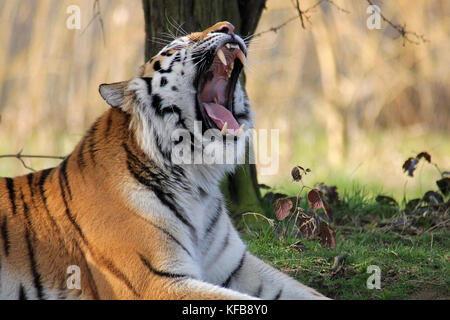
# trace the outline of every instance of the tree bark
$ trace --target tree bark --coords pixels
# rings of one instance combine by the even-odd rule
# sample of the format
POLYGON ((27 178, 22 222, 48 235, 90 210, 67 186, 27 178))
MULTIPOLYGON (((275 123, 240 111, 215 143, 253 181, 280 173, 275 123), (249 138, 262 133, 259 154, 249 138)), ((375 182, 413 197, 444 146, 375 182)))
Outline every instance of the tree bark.
MULTIPOLYGON (((235 33, 240 34, 243 38, 254 33, 262 12, 265 7, 266 0, 146 0, 142 0, 145 20, 146 35, 145 44, 145 57, 147 61, 157 53, 162 47, 155 38, 166 38, 165 34, 171 31, 176 37, 181 35, 181 29, 177 31, 178 26, 188 33, 204 30, 219 21, 229 21, 235 26, 235 33)), ((245 212, 262 212, 260 194, 258 185, 255 164, 245 164, 238 167, 235 173, 226 177, 222 183, 222 190, 226 198, 231 214, 235 217, 245 212)))

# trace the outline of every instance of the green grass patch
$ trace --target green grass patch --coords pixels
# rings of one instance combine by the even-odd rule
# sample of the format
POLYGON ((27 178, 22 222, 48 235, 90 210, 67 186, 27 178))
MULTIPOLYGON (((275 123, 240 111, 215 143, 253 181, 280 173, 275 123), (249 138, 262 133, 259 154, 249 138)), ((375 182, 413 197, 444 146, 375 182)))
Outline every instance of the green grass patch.
MULTIPOLYGON (((290 231, 281 236, 276 230, 287 230, 287 219, 280 222, 276 220, 270 200, 266 204, 266 218, 254 217, 249 220, 261 220, 257 223, 248 224, 250 215, 237 222, 250 251, 275 267, 286 272, 303 283, 334 299, 450 299, 450 233, 446 224, 438 224, 448 217, 448 208, 440 211, 430 217, 429 225, 417 224, 417 217, 410 213, 405 213, 404 208, 396 208, 376 202, 375 197, 364 191, 354 190, 340 194, 340 200, 332 205, 335 221, 331 225, 336 232, 336 246, 331 249, 322 247, 318 240, 305 238, 290 231), (366 283, 370 275, 366 269, 371 265, 377 265, 381 271, 381 289, 368 289, 366 283), (340 255, 344 256, 341 263, 333 269, 334 259, 340 255), (400 221, 414 222, 405 227, 395 223, 400 221)), ((301 207, 307 209, 308 204, 303 195, 300 202, 301 207)))

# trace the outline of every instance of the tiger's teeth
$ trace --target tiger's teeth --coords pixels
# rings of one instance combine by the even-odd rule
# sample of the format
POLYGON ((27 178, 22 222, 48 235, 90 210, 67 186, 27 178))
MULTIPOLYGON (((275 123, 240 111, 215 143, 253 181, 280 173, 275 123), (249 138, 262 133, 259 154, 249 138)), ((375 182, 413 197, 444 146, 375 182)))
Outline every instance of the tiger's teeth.
POLYGON ((244 54, 240 49, 237 54, 238 59, 240 60, 244 67, 246 64, 246 58, 244 54))
POLYGON ((227 133, 227 122, 225 122, 221 131, 222 135, 226 135, 227 133))
POLYGON ((231 76, 232 72, 234 68, 234 62, 232 62, 229 68, 228 67, 226 71, 227 77, 228 80, 231 76))
POLYGON ((219 59, 222 63, 223 65, 227 66, 227 62, 224 54, 222 50, 220 49, 218 49, 217 54, 217 55, 219 59))
POLYGON ((238 130, 237 132, 237 136, 243 135, 241 134, 244 132, 245 124, 242 124, 238 130))

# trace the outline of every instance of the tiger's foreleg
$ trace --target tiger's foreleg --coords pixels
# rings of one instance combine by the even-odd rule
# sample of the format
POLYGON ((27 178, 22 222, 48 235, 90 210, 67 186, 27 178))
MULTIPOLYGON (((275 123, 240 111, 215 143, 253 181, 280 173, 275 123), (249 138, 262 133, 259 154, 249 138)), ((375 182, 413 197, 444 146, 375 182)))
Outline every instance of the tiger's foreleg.
POLYGON ((246 293, 252 296, 264 299, 305 299, 309 300, 324 299, 329 299, 316 291, 304 285, 292 278, 279 271, 247 252, 244 256, 242 261, 242 265, 232 277, 227 285, 231 289, 246 293))
POLYGON ((145 299, 177 300, 244 300, 255 299, 255 298, 243 293, 238 292, 230 289, 224 288, 198 280, 190 278, 170 279, 169 278, 165 279, 161 278, 157 283, 157 288, 150 289, 147 297, 142 297, 145 299))

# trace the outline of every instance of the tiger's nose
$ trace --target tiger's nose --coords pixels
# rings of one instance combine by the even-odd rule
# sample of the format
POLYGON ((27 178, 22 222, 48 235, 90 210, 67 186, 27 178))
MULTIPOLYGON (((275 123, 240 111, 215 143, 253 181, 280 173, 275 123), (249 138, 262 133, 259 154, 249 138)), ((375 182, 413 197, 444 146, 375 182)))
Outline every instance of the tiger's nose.
POLYGON ((220 32, 228 34, 233 34, 234 30, 234 26, 232 24, 227 22, 219 27, 214 31, 219 32, 220 32))

